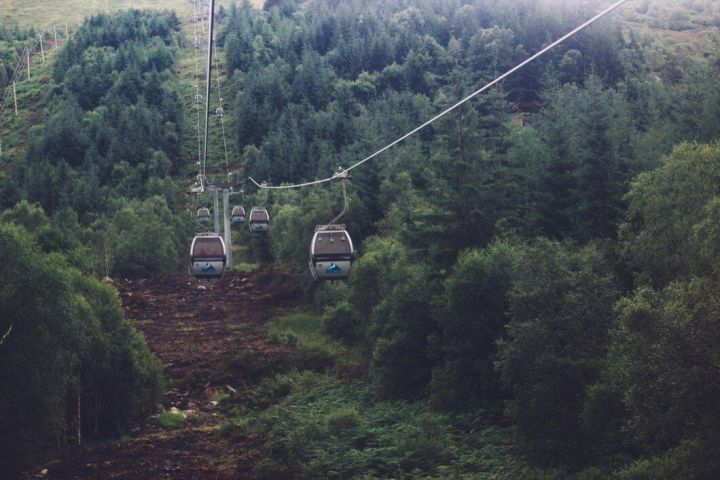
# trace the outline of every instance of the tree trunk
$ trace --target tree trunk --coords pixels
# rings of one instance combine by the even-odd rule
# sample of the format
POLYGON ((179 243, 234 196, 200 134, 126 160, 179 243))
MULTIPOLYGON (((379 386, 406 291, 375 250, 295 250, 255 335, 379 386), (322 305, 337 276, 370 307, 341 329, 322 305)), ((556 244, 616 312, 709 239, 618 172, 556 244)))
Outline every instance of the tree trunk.
POLYGON ((81 394, 80 389, 78 386, 77 403, 77 428, 76 437, 78 446, 82 446, 82 434, 81 430, 82 426, 81 421, 81 394))

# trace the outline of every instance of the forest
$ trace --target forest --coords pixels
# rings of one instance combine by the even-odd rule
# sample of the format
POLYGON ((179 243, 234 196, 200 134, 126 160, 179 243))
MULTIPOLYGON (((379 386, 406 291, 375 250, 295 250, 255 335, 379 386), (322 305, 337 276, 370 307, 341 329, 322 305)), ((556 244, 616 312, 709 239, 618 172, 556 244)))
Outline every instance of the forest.
MULTIPOLYGON (((287 271, 303 301, 296 310, 280 312, 268 328, 273 340, 324 359, 321 367, 279 367, 244 358, 243 369, 257 375, 248 394, 221 402, 225 419, 219 435, 232 444, 259 437, 261 460, 253 466, 252 478, 575 479, 712 479, 720 469, 720 292, 720 7, 711 0, 637 0, 576 36, 497 86, 353 172, 348 183, 350 207, 343 220, 358 250, 349 281, 315 284, 307 270, 307 250, 313 231, 343 209, 340 184, 263 192, 246 183, 246 207, 266 201, 272 219, 268 240, 240 232, 235 248, 243 263, 263 272, 287 271)), ((161 364, 124 310, 111 278, 163 280, 187 268, 189 243, 197 229, 188 188, 196 178, 197 144, 191 90, 178 79, 183 52, 193 48, 177 11, 130 10, 88 17, 56 55, 45 94, 41 120, 29 128, 20 154, 0 156, 0 248, 9 260, 0 264, 0 466, 11 472, 66 451, 82 437, 99 442, 125 434, 161 408, 165 386, 161 364)), ((581 24, 609 2, 530 0, 266 0, 262 10, 245 1, 217 8, 215 53, 221 57, 228 140, 238 154, 229 163, 237 175, 279 186, 314 180, 348 167, 422 123, 581 24)), ((13 52, 35 32, 0 28, 0 90, 12 75, 13 52)), ((217 175, 225 169, 215 142, 207 169, 217 175)))

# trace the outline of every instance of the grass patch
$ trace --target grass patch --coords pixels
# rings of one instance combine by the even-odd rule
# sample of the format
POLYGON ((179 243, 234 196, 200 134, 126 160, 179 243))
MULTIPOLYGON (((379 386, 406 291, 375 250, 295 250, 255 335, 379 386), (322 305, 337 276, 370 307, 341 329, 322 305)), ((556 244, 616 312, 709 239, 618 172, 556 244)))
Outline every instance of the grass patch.
MULTIPOLYGON (((47 26, 55 25, 64 27, 66 21, 71 26, 80 24, 86 16, 105 12, 107 7, 110 12, 114 12, 131 8, 142 9, 168 9, 177 10, 180 16, 188 12, 192 13, 192 6, 185 0, 26 0, 4 0, 2 12, 0 14, 0 25, 11 26, 16 23, 24 27, 43 28, 47 26), (42 18, 38 18, 41 12, 42 18)), ((223 6, 227 8, 232 0, 216 0, 216 8, 223 6)), ((252 0, 253 5, 261 9, 265 0, 252 0)))
POLYGON ((251 272, 257 268, 258 264, 257 263, 243 262, 235 262, 234 260, 233 265, 231 270, 233 271, 240 272, 251 272))
POLYGON ((258 478, 332 478, 501 479, 523 478, 526 465, 515 456, 509 428, 497 426, 500 406, 494 411, 479 410, 471 413, 455 414, 433 412, 426 401, 412 403, 376 400, 370 388, 362 382, 345 383, 328 374, 294 372, 266 380, 255 391, 257 408, 241 412, 220 430, 225 438, 239 440, 255 434, 265 438, 263 453, 265 460, 257 465, 255 472, 258 478))
POLYGON ((188 324, 181 323, 177 325, 176 329, 178 332, 187 333, 193 332, 198 330, 198 328, 192 325, 188 324))
POLYGON ((226 321, 225 325, 228 330, 233 331, 241 331, 250 329, 253 326, 247 323, 230 323, 226 321))
POLYGON ((340 368, 360 368, 363 363, 362 350, 358 347, 351 347, 330 338, 326 334, 321 315, 309 310, 303 310, 296 310, 279 313, 270 320, 267 325, 268 331, 272 339, 281 343, 290 344, 300 351, 314 353, 328 357, 340 368))
POLYGON ((159 425, 164 428, 168 430, 173 430, 177 429, 182 428, 186 422, 185 416, 179 413, 168 412, 164 412, 159 415, 158 420, 159 425))

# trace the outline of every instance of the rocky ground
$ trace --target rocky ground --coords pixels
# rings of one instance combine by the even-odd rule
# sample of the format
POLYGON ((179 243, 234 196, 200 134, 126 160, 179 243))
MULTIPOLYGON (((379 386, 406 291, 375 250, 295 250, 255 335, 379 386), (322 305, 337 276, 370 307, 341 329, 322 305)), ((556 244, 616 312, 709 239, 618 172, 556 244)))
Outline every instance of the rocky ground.
POLYGON ((217 281, 199 281, 180 273, 162 281, 140 280, 136 281, 114 280, 122 299, 127 316, 145 336, 151 348, 162 362, 168 384, 164 409, 186 417, 181 427, 174 429, 163 428, 155 417, 136 430, 129 439, 113 443, 49 466, 41 467, 30 473, 30 478, 71 479, 251 479, 252 466, 258 461, 260 439, 250 438, 241 444, 226 442, 218 433, 227 418, 220 400, 234 396, 240 398, 255 381, 253 370, 246 365, 270 364, 290 355, 289 346, 269 342, 264 325, 276 308, 293 306, 297 301, 297 294, 290 278, 276 272, 256 272, 251 274, 232 273, 217 281))

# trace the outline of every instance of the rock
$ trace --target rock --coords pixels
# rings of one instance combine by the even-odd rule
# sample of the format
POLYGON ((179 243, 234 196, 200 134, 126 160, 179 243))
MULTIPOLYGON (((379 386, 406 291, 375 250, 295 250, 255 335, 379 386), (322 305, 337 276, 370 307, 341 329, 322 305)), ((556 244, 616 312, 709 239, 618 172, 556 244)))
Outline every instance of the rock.
POLYGON ((48 469, 47 468, 40 471, 40 475, 45 476, 49 475, 48 474, 48 469))
POLYGON ((172 414, 182 416, 185 420, 187 417, 187 415, 176 407, 173 407, 168 411, 172 414))
POLYGON ((219 402, 217 401, 212 401, 208 404, 208 408, 211 409, 217 408, 219 406, 219 402))
POLYGON ((197 288, 197 290, 207 290, 207 287, 203 285, 199 285, 197 288))
POLYGON ((249 279, 248 278, 244 278, 240 281, 243 283, 245 283, 249 281, 249 279))

